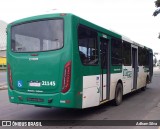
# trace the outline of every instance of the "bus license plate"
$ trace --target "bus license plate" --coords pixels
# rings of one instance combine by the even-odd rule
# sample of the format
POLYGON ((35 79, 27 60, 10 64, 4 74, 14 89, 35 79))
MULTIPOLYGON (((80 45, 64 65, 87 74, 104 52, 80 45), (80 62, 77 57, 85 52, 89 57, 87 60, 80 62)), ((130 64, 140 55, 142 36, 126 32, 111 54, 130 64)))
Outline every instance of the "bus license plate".
POLYGON ((31 82, 30 81, 29 86, 37 87, 40 87, 41 83, 39 82, 31 82))

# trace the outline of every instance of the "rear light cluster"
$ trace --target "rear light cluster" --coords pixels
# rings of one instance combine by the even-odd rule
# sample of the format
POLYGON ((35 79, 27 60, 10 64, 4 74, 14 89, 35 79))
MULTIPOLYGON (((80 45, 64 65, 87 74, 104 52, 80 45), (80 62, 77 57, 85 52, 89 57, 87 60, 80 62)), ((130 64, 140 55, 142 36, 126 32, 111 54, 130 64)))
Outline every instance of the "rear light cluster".
POLYGON ((12 91, 13 89, 13 83, 12 78, 12 74, 10 66, 10 64, 8 64, 8 76, 9 86, 12 91))
POLYGON ((64 69, 63 79, 62 86, 62 93, 66 93, 70 88, 71 78, 71 61, 70 61, 66 63, 64 69))

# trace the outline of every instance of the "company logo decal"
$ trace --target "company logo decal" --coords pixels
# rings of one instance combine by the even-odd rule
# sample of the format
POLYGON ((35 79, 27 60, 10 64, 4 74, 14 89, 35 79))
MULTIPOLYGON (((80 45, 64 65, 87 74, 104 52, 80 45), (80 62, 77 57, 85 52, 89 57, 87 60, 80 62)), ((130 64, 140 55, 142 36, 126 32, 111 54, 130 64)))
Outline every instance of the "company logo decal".
POLYGON ((127 69, 123 69, 123 76, 127 76, 127 78, 131 78, 132 76, 132 71, 130 71, 127 69))

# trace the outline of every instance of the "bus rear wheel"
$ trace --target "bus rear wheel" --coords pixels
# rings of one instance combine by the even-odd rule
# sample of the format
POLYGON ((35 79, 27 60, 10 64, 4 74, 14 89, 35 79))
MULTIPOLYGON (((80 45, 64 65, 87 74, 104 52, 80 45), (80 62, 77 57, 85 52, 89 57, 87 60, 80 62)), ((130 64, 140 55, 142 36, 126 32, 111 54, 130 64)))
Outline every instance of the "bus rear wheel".
POLYGON ((115 94, 115 98, 114 102, 116 106, 120 105, 122 102, 123 91, 122 84, 120 83, 118 83, 116 87, 115 94))
POLYGON ((143 91, 147 90, 146 89, 146 86, 145 86, 140 89, 143 91))

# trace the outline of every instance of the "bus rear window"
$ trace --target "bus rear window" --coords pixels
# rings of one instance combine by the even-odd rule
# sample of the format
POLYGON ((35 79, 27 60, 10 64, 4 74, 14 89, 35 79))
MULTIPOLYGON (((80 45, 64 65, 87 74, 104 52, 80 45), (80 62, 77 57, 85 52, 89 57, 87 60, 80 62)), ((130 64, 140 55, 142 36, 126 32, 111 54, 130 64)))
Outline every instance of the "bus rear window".
POLYGON ((35 52, 44 51, 55 50, 59 49, 63 47, 63 20, 61 19, 56 19, 52 20, 49 20, 37 21, 21 24, 17 25, 12 27, 11 34, 12 32, 11 47, 12 51, 17 52, 35 52))

